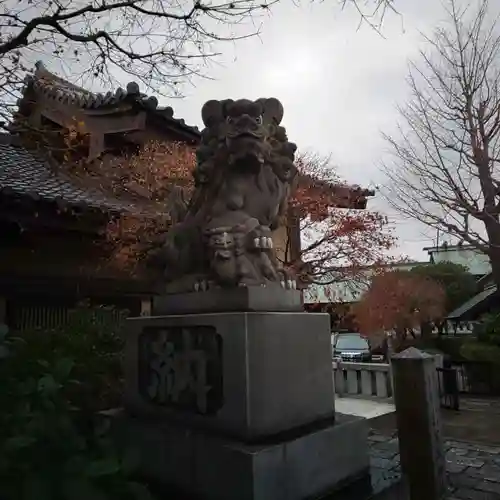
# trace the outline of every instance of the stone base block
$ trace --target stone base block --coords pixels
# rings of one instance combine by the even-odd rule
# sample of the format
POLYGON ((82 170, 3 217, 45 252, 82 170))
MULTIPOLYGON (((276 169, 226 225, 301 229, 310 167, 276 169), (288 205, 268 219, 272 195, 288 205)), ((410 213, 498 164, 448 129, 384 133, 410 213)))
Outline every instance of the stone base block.
POLYGON ((125 362, 125 387, 124 404, 129 413, 139 416, 178 420, 184 425, 208 429, 248 442, 306 425, 334 415, 334 395, 329 314, 302 313, 224 313, 181 315, 129 319, 126 335, 125 362))
POLYGON ((161 315, 230 312, 299 312, 303 311, 301 292, 293 289, 284 289, 278 285, 262 287, 258 286, 248 287, 240 287, 229 289, 214 289, 205 291, 177 294, 165 294, 153 298, 152 311, 153 316, 161 315))
POLYGON ((258 445, 250 445, 169 424, 156 424, 127 416, 123 412, 113 416, 113 426, 119 443, 130 447, 140 458, 139 475, 159 487, 167 497, 172 488, 185 494, 187 499, 218 500, 302 500, 320 497, 334 491, 340 494, 342 490, 360 479, 365 491, 356 493, 357 500, 370 497, 370 482, 365 480, 369 470, 369 462, 367 438, 368 426, 365 419, 339 414, 333 424, 324 424, 303 434, 293 435, 258 445))

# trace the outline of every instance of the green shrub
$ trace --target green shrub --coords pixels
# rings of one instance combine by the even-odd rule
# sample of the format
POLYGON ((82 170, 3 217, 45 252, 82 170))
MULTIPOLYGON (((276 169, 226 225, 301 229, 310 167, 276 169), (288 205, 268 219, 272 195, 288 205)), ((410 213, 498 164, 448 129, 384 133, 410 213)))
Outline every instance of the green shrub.
POLYGON ((483 343, 472 339, 463 343, 461 351, 463 357, 467 360, 471 361, 492 363, 496 364, 500 364, 500 347, 495 345, 483 343))
POLYGON ((461 351, 462 346, 467 339, 458 337, 451 337, 441 336, 435 338, 435 346, 452 360, 458 362, 463 360, 464 358, 461 351))
POLYGON ((500 346, 500 313, 493 313, 485 316, 481 322, 477 324, 474 329, 474 333, 476 337, 478 342, 495 346, 500 346))
POLYGON ((0 479, 2 500, 130 500, 151 498, 147 489, 142 485, 129 479, 133 466, 131 459, 117 452, 108 436, 107 421, 96 418, 95 412, 115 390, 113 375, 119 376, 120 343, 117 329, 108 329, 109 322, 100 322, 85 309, 77 311, 66 327, 49 332, 27 332, 9 335, 5 327, 0 328, 0 377, 2 381, 0 396, 0 479))
POLYGON ((74 379, 82 382, 67 389, 69 401, 83 411, 94 412, 120 406, 123 380, 122 373, 122 363, 123 341, 120 334, 126 318, 126 312, 117 311, 112 308, 93 308, 83 305, 71 311, 65 324, 51 330, 33 330, 14 333, 25 341, 23 349, 17 355, 22 366, 18 368, 18 377, 28 376, 41 359, 53 366, 60 358, 70 358, 73 362, 72 375, 74 379))
POLYGON ((461 355, 467 360, 479 362, 484 362, 500 364, 500 314, 494 313, 484 317, 482 321, 475 326, 474 331, 474 338, 470 338, 464 341, 461 348, 461 355))

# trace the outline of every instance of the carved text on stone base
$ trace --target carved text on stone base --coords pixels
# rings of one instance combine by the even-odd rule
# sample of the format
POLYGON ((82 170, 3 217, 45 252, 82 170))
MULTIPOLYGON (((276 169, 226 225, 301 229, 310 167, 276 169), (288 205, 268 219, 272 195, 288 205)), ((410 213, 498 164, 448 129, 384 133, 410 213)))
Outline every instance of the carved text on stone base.
POLYGON ((158 405, 171 406, 181 410, 204 414, 212 414, 219 410, 223 403, 222 358, 222 339, 216 332, 215 328, 208 326, 190 326, 186 327, 147 327, 140 337, 139 385, 142 396, 158 405))

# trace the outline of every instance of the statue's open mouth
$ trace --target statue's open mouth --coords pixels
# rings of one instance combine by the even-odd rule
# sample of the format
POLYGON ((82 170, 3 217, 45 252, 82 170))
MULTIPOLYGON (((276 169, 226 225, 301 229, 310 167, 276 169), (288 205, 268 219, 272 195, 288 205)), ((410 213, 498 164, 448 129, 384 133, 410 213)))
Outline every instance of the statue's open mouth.
POLYGON ((214 257, 219 260, 227 260, 231 259, 232 255, 231 251, 230 251, 226 249, 217 249, 214 253, 214 257))
POLYGON ((243 132, 238 132, 233 134, 229 134, 227 135, 228 139, 248 138, 255 139, 261 139, 261 135, 257 134, 259 133, 254 133, 250 131, 241 131, 243 132))

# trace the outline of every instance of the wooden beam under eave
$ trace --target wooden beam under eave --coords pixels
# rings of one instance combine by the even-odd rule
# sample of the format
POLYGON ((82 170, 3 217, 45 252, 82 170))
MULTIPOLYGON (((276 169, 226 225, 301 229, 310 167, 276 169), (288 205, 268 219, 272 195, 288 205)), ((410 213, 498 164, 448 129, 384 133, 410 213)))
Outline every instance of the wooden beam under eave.
POLYGON ((98 132, 102 134, 120 133, 137 130, 144 130, 146 123, 146 111, 133 112, 131 115, 131 109, 127 109, 121 110, 112 114, 95 114, 90 111, 66 104, 50 100, 46 98, 41 98, 37 106, 41 115, 65 128, 69 128, 77 123, 82 124, 85 131, 89 133, 98 132))
POLYGON ((97 132, 90 132, 89 148, 88 157, 88 161, 92 161, 97 159, 104 153, 105 143, 104 138, 104 134, 97 132))
POLYGON ((49 106, 46 99, 41 102, 39 108, 40 115, 48 119, 64 128, 69 128, 77 123, 84 122, 84 116, 81 109, 54 102, 49 106))
POLYGON ((132 115, 116 115, 112 116, 108 115, 94 116, 85 114, 85 124, 88 132, 99 132, 103 134, 109 134, 122 133, 131 131, 144 130, 146 123, 146 111, 141 111, 132 115))

